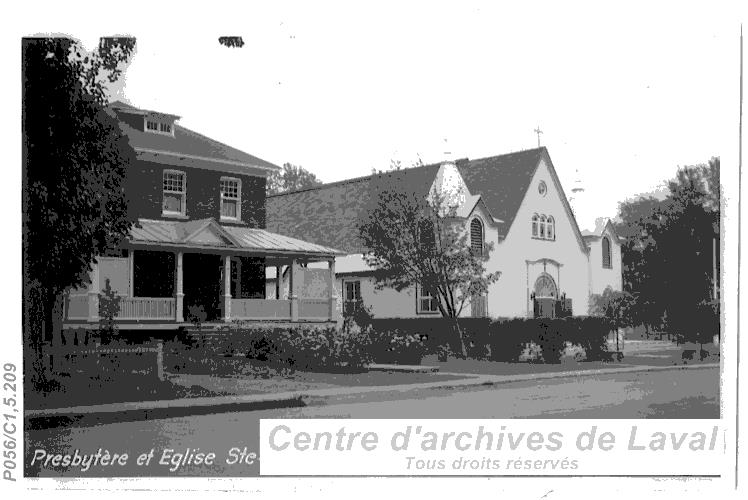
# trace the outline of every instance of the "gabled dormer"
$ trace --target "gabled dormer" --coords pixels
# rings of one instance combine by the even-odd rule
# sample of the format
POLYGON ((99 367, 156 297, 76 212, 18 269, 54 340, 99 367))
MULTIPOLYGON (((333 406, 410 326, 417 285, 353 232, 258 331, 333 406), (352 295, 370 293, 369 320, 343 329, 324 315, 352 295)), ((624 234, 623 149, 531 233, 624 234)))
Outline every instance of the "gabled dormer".
POLYGON ((161 112, 136 108, 121 102, 117 101, 110 106, 117 114, 119 119, 140 132, 164 135, 174 137, 175 122, 181 118, 180 116, 161 112))

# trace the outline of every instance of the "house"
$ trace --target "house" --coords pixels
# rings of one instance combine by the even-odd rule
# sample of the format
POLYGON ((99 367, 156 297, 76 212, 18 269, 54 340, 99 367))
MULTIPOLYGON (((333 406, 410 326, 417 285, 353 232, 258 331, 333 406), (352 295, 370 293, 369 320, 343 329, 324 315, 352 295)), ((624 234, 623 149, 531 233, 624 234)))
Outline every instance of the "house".
MULTIPOLYGON (((498 156, 473 160, 465 159, 421 166, 397 172, 399 182, 425 197, 433 190, 460 194, 458 212, 470 232, 471 246, 482 247, 487 240, 494 243, 486 265, 488 272, 501 271, 500 279, 490 286, 487 296, 474 301, 463 314, 472 316, 513 317, 552 316, 564 314, 582 315, 588 313, 589 297, 607 283, 621 290, 620 244, 609 224, 602 233, 585 238, 578 226, 547 149, 542 147, 498 156)), ((338 248, 346 254, 336 261, 336 278, 344 310, 354 309, 362 305, 370 309, 374 317, 407 318, 439 315, 434 298, 419 287, 399 292, 392 289, 375 290, 374 269, 368 268, 362 256, 366 251, 358 236, 358 225, 374 192, 373 175, 267 197, 267 224, 269 229, 280 234, 338 248)))
POLYGON ((111 254, 96 257, 88 288, 72 290, 66 297, 64 327, 94 326, 99 320, 100 295, 107 283, 120 298, 117 320, 120 329, 175 329, 195 321, 220 324, 232 321, 330 322, 338 320, 337 294, 334 290, 335 257, 341 253, 330 247, 270 232, 266 228, 266 178, 277 166, 185 128, 178 123, 180 116, 137 108, 121 102, 114 102, 108 108, 117 118, 138 158, 128 171, 126 187, 130 211, 138 220, 123 245, 111 254), (290 292, 282 298, 277 290, 266 292, 265 275, 267 267, 279 268, 289 277, 290 292), (306 269, 310 263, 317 263, 326 269, 313 272, 315 283, 323 289, 312 298, 303 294, 306 269))

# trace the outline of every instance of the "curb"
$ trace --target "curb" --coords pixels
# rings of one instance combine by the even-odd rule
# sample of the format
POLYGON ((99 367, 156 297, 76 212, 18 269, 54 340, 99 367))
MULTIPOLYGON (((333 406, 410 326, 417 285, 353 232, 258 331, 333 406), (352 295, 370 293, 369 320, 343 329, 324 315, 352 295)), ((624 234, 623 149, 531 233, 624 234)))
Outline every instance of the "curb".
POLYGON ((264 410, 306 406, 304 400, 323 400, 379 393, 403 393, 415 390, 434 389, 445 389, 475 386, 491 386, 517 382, 624 373, 695 369, 706 369, 720 367, 718 363, 696 365, 648 366, 555 372, 515 375, 491 375, 441 372, 441 374, 461 377, 461 379, 386 386, 352 387, 340 387, 297 392, 209 397, 118 403, 50 409, 24 410, 24 416, 31 421, 30 429, 54 427, 74 422, 80 425, 162 418, 230 412, 264 410))

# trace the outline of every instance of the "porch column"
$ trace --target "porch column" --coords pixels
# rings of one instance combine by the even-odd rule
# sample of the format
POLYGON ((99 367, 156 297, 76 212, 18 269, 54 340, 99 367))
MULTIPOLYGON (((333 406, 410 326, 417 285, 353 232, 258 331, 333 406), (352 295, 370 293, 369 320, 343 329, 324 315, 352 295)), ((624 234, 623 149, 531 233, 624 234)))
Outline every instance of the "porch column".
POLYGON ((282 266, 276 266, 276 272, 275 295, 275 299, 280 301, 281 297, 281 290, 282 270, 282 266))
POLYGON ((129 281, 129 294, 130 298, 134 297, 134 249, 128 249, 128 259, 129 281))
POLYGON ((224 316, 223 320, 227 322, 231 320, 231 256, 227 254, 224 258, 224 312, 224 316))
POLYGON ((179 251, 176 255, 176 314, 175 316, 176 322, 180 323, 184 322, 184 304, 183 281, 183 252, 179 251))
POLYGON ((329 271, 330 286, 329 287, 330 298, 329 302, 329 320, 337 322, 339 318, 337 304, 336 282, 335 269, 335 260, 334 258, 328 261, 329 271))
POLYGON ((92 264, 91 282, 88 293, 88 303, 89 307, 88 318, 89 322, 99 322, 99 273, 98 262, 92 264))
POLYGON ((291 308, 291 321, 296 322, 299 318, 299 304, 298 289, 297 289, 300 276, 298 274, 298 264, 295 258, 293 259, 289 267, 289 297, 291 308))

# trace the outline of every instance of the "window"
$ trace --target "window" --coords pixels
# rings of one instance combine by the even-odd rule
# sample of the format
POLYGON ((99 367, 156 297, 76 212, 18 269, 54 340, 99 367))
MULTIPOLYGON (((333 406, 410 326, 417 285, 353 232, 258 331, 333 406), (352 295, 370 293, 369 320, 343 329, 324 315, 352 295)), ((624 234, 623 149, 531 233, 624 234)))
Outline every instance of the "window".
POLYGON ((240 183, 239 179, 233 178, 222 177, 220 181, 221 213, 221 218, 239 220, 240 218, 240 183))
POLYGON ((549 216, 547 219, 546 226, 546 235, 547 239, 551 240, 555 240, 555 222, 553 217, 549 216))
POLYGON ((146 132, 173 136, 173 123, 170 121, 163 121, 163 118, 155 117, 151 116, 144 119, 145 123, 145 130, 146 132))
POLYGON ((438 313, 438 301, 437 297, 429 292, 420 285, 417 289, 418 293, 417 302, 417 313, 438 313))
POLYGON ((532 237, 538 239, 555 240, 556 235, 555 228, 555 219, 551 216, 547 216, 543 214, 539 215, 537 213, 532 216, 532 237))
POLYGON ((611 250, 610 241, 607 236, 602 238, 602 264, 603 268, 608 268, 608 269, 612 268, 611 257, 611 250))
POLYGON ((361 308, 363 303, 361 298, 360 281, 344 281, 343 286, 343 313, 347 315, 351 314, 361 308))
POLYGON ((541 196, 545 196, 547 192, 547 186, 545 182, 541 180, 538 186, 538 191, 541 196))
POLYGON ((483 251, 483 244, 484 240, 483 231, 483 226, 481 222, 477 217, 471 220, 470 229, 471 249, 474 255, 482 255, 483 251))
POLYGON ((186 186, 184 172, 165 170, 163 174, 163 213, 173 215, 185 215, 186 186))

